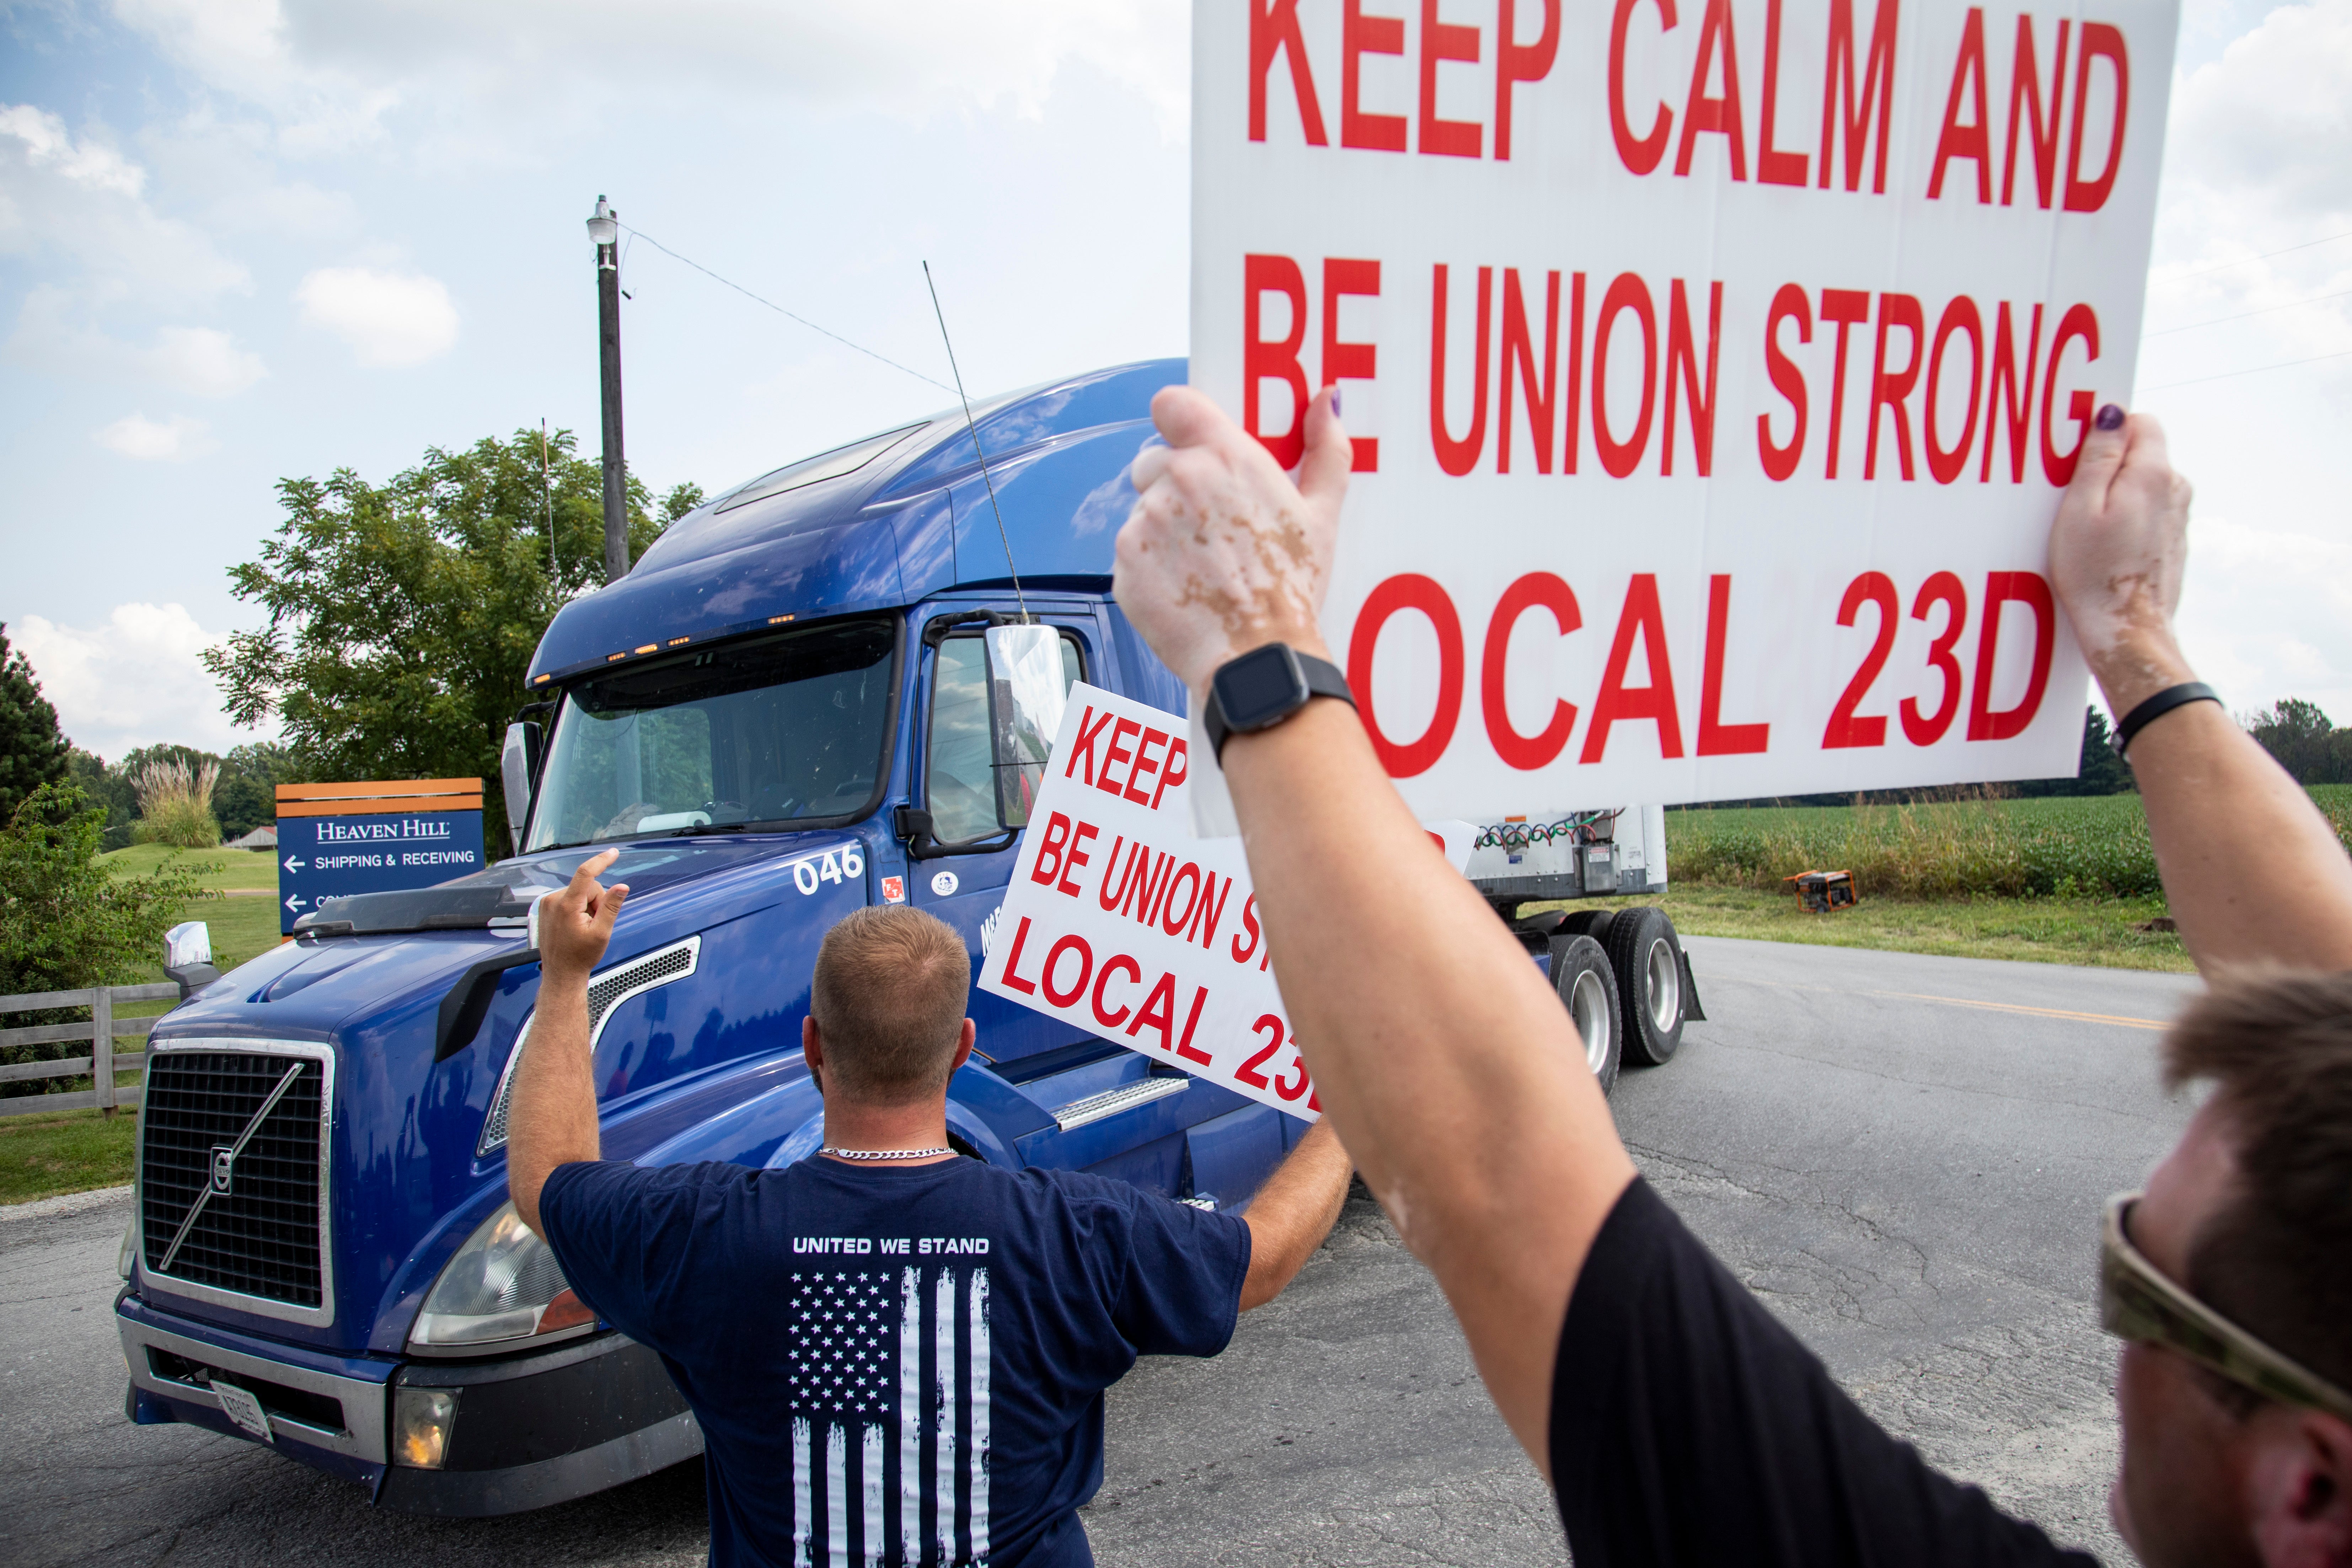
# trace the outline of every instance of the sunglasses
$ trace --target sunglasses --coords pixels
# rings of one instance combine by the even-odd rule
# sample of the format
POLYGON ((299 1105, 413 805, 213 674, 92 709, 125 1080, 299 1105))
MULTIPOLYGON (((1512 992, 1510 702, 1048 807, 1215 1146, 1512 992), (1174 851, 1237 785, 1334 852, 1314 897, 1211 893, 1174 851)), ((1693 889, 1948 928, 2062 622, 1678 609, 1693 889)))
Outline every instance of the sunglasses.
POLYGON ((2173 1350, 2221 1376, 2274 1401, 2326 1412, 2352 1422, 2352 1396, 2277 1352, 2203 1303, 2158 1270, 2133 1245, 2127 1235, 2127 1218, 2142 1194, 2134 1192, 2116 1194, 2105 1204, 2100 1277, 2101 1325, 2106 1332, 2125 1340, 2158 1345, 2173 1350))

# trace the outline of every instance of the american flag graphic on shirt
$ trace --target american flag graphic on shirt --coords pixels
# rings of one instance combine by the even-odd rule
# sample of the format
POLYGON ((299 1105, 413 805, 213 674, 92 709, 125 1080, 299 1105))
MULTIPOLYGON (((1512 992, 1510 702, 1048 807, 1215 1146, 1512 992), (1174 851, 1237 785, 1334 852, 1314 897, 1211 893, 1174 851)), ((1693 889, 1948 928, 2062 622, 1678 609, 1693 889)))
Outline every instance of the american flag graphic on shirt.
POLYGON ((814 1260, 793 1274, 787 1316, 787 1385, 793 1466, 793 1563, 797 1566, 985 1564, 990 1556, 990 1384, 989 1277, 985 1266, 912 1261, 883 1269, 815 1267, 814 1260))

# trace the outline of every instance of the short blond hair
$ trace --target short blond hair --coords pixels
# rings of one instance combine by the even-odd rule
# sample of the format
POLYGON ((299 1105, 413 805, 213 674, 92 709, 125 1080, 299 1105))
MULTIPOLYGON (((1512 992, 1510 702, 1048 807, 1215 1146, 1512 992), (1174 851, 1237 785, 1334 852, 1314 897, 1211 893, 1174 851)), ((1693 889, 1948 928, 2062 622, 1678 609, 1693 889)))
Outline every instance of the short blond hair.
POLYGON ((864 1100, 894 1105, 928 1098, 946 1083, 960 1038, 971 982, 970 958, 963 941, 951 928, 931 915, 906 906, 860 908, 835 924, 822 942, 812 981, 811 1012, 822 1039, 827 1068, 825 1089, 864 1100))

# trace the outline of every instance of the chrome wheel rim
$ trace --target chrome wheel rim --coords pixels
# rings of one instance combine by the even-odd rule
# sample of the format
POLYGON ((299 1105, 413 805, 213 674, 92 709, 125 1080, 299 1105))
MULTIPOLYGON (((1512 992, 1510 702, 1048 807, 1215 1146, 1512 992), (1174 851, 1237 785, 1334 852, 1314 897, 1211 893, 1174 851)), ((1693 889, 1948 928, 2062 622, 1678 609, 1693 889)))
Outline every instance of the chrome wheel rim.
POLYGON ((1577 976, 1571 987, 1569 1007, 1573 1022, 1585 1047, 1589 1068, 1597 1076, 1604 1069, 1610 1056, 1614 1022, 1601 976, 1590 968, 1577 976))
POLYGON ((1657 938, 1650 945, 1645 963, 1645 972, 1648 1012, 1654 1027, 1661 1034, 1670 1032, 1680 1020, 1680 973, 1671 944, 1664 938, 1657 938))

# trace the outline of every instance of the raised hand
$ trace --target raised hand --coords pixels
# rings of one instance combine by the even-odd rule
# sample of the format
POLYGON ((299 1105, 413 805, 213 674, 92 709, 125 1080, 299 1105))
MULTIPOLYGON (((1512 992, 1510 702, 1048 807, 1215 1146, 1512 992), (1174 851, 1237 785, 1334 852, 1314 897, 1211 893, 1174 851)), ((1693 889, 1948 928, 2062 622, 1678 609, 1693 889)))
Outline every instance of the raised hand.
POLYGON ((630 891, 625 883, 605 888, 596 879, 618 858, 617 849, 607 849, 587 859, 575 870, 567 887, 542 899, 539 910, 539 945, 547 984, 583 983, 606 950, 618 913, 630 891))
POLYGON ((2175 640, 2172 621, 2180 594, 2187 552, 2186 531, 2192 487, 2171 468, 2162 429, 2151 415, 2126 416, 2113 405, 2102 409, 2083 444, 2073 480, 2062 499, 2049 544, 2053 584, 2088 660, 2118 718, 2160 689, 2195 679, 2175 640))

